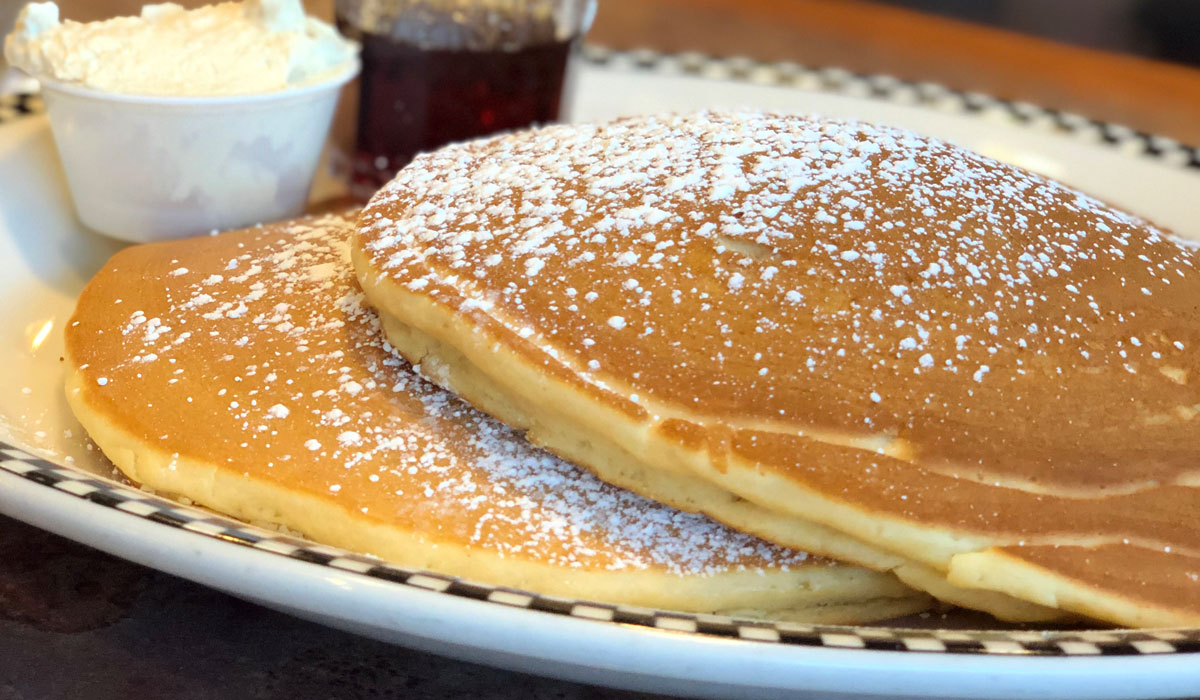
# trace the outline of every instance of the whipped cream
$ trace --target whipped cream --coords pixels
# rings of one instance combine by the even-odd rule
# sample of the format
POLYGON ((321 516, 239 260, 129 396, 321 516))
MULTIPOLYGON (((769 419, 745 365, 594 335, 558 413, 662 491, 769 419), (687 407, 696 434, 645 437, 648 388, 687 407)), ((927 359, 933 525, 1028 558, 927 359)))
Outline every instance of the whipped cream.
POLYGON ((331 25, 306 15, 300 0, 247 0, 217 4, 189 10, 173 3, 144 6, 138 17, 119 17, 94 23, 60 22, 58 8, 54 2, 30 3, 19 14, 16 26, 4 43, 4 54, 9 63, 33 75, 116 93, 152 95, 207 96, 265 93, 317 82, 348 70, 358 51, 357 45, 341 36, 331 25))

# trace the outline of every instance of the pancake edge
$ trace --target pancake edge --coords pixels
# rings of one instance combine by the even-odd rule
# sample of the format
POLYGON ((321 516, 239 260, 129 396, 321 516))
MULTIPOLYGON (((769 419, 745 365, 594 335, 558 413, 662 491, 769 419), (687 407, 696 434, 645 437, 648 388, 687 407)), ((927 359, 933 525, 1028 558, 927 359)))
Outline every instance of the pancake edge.
POLYGON ((591 571, 553 566, 435 540, 419 532, 407 530, 362 517, 312 495, 284 488, 265 479, 235 473, 194 457, 166 452, 105 416, 103 397, 96 395, 86 373, 77 366, 68 346, 64 351, 65 395, 72 412, 104 455, 134 483, 171 498, 185 497, 198 506, 259 526, 298 532, 313 541, 361 553, 407 568, 422 569, 493 585, 576 599, 691 612, 724 614, 728 611, 816 624, 854 624, 901 616, 926 609, 932 601, 888 576, 865 569, 832 566, 821 561, 774 571, 736 570, 709 575, 680 576, 659 570, 591 571))
POLYGON ((685 511, 700 512, 731 527, 783 545, 893 574, 905 583, 947 603, 988 612, 999 619, 1014 622, 1057 622, 1071 617, 1063 611, 1022 600, 997 591, 951 584, 944 573, 923 563, 905 559, 816 522, 781 515, 690 474, 649 469, 612 442, 595 435, 586 435, 564 424, 548 425, 535 408, 515 394, 504 394, 495 381, 455 347, 380 310, 381 323, 389 342, 431 381, 455 393, 482 410, 525 432, 528 440, 582 466, 607 482, 685 511))

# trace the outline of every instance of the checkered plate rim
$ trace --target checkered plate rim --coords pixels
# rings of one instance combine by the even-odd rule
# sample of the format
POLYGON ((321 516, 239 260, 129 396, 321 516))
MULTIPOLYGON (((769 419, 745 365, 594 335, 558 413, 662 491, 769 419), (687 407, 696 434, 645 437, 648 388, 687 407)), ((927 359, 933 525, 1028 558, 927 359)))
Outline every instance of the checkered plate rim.
MULTIPOLYGON (((1165 137, 1136 130, 1129 127, 1023 101, 1001 98, 974 91, 955 89, 931 82, 904 80, 885 74, 860 74, 834 67, 810 67, 790 62, 764 62, 742 57, 715 57, 693 52, 663 53, 646 49, 616 50, 588 44, 582 51, 583 60, 592 65, 665 74, 673 74, 802 89, 830 94, 891 102, 981 117, 998 117, 1029 128, 1061 133, 1083 141, 1120 150, 1127 155, 1144 157, 1181 168, 1200 170, 1200 148, 1165 137)), ((37 94, 0 95, 0 123, 42 111, 42 100, 37 94)))
MULTIPOLYGON (((1051 631, 937 630, 818 625, 742 619, 631 607, 557 597, 463 580, 432 572, 401 567, 366 556, 276 533, 186 506, 32 455, 16 446, 0 441, 0 471, 135 517, 270 554, 409 587, 557 615, 679 633, 805 647, 1002 656, 1086 657, 1200 653, 1200 629, 1051 631)), ((895 101, 968 114, 1005 113, 1016 122, 1059 131, 1182 167, 1200 169, 1200 150, 1161 137, 1051 109, 925 83, 910 82, 884 76, 857 75, 840 69, 814 69, 788 63, 763 63, 740 58, 716 58, 695 54, 664 54, 648 51, 615 51, 589 45, 583 55, 590 64, 808 89, 844 95, 895 101)), ((0 95, 0 123, 41 112, 44 106, 37 94, 0 95)))
POLYGON ((196 509, 29 454, 20 448, 0 440, 0 471, 138 518, 278 556, 423 590, 559 615, 683 633, 797 646, 966 654, 1041 656, 1125 656, 1174 653, 1200 653, 1200 629, 1158 630, 1036 631, 936 630, 817 625, 743 619, 651 609, 556 597, 469 581, 432 572, 406 568, 330 546, 316 544, 196 509))
POLYGON ((810 67, 790 62, 763 62, 743 57, 713 57, 698 53, 661 53, 646 49, 618 50, 589 45, 584 47, 582 58, 591 65, 670 75, 680 75, 782 87, 910 105, 943 112, 954 112, 967 116, 995 118, 1034 129, 1068 135, 1082 142, 1117 149, 1130 156, 1143 157, 1182 168, 1200 170, 1200 149, 1166 137, 1147 133, 1122 125, 1090 118, 1080 114, 1016 100, 1000 98, 975 91, 960 90, 929 82, 906 80, 883 74, 860 74, 836 67, 810 67))
POLYGON ((41 113, 44 107, 41 96, 35 93, 16 93, 18 94, 0 95, 0 124, 8 121, 12 121, 25 116, 29 116, 41 113))

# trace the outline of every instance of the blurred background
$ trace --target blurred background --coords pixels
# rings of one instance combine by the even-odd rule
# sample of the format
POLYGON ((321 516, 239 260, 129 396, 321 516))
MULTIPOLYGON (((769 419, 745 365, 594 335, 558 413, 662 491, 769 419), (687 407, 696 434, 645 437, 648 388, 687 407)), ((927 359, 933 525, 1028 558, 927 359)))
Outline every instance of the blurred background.
POLYGON ((1167 60, 1200 65, 1200 2, 1190 0, 876 0, 884 4, 948 16, 1035 35, 1082 46, 1132 53, 1167 60))
MULTIPOLYGON (((1200 144, 1200 0, 600 0, 598 16, 588 41, 614 48, 650 48, 661 51, 697 51, 719 56, 739 55, 766 61, 790 60, 813 66, 836 66, 863 73, 882 73, 913 80, 924 80, 1057 108, 1200 144)), ((85 20, 138 12, 139 0, 60 0, 63 17, 85 20)), ((312 14, 332 18, 334 0, 305 0, 312 14)), ((22 3, 17 0, 0 0, 0 30, 22 3)), ((183 5, 204 4, 197 0, 180 0, 183 5)))
MULTIPOLYGON (((726 0, 722 2, 703 1, 696 3, 702 11, 736 10, 745 5, 752 6, 747 14, 761 14, 768 5, 800 12, 820 10, 838 6, 881 5, 958 19, 1082 46, 1121 52, 1200 66, 1200 3, 1195 0, 868 0, 828 0, 821 2, 801 0, 726 0)), ((97 19, 115 14, 136 12, 141 3, 134 0, 60 0, 64 17, 85 20, 97 19)), ((661 14, 660 5, 672 11, 687 12, 688 2, 658 2, 654 0, 602 0, 600 18, 603 25, 607 15, 636 12, 648 21, 661 14)), ((331 16, 333 0, 305 0, 310 12, 331 16)), ((18 0, 0 0, 0 5, 10 6, 10 15, 24 3, 18 0)), ((206 4, 196 0, 178 0, 184 7, 206 4)))

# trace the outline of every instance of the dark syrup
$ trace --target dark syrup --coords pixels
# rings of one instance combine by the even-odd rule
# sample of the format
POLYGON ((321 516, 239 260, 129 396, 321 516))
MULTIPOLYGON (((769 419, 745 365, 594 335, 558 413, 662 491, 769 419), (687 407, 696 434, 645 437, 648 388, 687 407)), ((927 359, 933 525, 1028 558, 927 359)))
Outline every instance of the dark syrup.
POLYGON ((391 37, 340 27, 344 34, 353 36, 363 45, 356 147, 352 165, 353 188, 357 196, 368 197, 419 153, 445 144, 558 119, 566 70, 573 43, 568 40, 513 49, 480 50, 419 47, 391 37))

